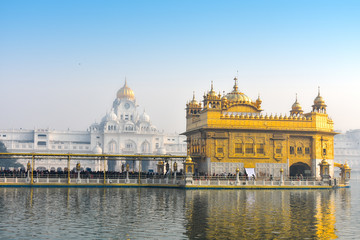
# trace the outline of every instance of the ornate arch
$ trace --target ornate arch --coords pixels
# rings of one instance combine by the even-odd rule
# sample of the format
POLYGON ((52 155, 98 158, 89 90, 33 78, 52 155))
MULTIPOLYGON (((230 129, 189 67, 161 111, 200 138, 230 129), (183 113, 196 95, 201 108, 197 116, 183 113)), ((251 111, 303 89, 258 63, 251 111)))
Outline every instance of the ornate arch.
POLYGON ((311 167, 307 164, 302 162, 298 162, 293 164, 290 166, 290 176, 305 176, 309 175, 310 170, 311 172, 311 167))
POLYGON ((124 152, 135 153, 137 150, 137 146, 135 142, 133 140, 129 139, 125 141, 124 152))

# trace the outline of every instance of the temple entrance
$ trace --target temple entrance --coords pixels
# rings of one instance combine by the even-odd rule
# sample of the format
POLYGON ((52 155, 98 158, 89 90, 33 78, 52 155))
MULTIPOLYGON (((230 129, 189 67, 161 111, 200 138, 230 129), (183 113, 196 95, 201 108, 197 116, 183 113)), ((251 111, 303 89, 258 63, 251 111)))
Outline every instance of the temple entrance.
POLYGON ((290 166, 290 176, 294 177, 296 176, 300 176, 300 174, 305 177, 306 176, 311 176, 311 170, 310 166, 306 164, 301 162, 297 162, 290 166))

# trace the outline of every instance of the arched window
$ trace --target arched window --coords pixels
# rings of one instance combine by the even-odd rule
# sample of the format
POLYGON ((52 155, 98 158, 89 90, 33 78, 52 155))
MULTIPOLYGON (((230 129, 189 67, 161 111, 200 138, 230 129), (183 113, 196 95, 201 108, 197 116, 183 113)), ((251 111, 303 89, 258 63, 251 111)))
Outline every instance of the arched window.
POLYGON ((149 153, 150 151, 150 146, 149 142, 145 141, 144 141, 141 146, 141 152, 144 153, 149 153))
POLYGON ((295 150, 294 146, 290 146, 290 153, 291 155, 295 154, 295 150))
POLYGON ((111 141, 108 145, 108 151, 111 153, 116 153, 117 151, 117 145, 115 141, 111 141))
POLYGON ((247 138, 245 144, 245 153, 248 154, 253 154, 254 152, 254 139, 250 138, 247 138))
POLYGON ((243 149, 242 145, 244 144, 240 143, 235 143, 235 154, 239 154, 243 153, 243 149))
POLYGON ((134 126, 130 124, 128 124, 125 126, 125 130, 128 131, 134 131, 134 126))
POLYGON ((125 143, 125 147, 124 151, 129 152, 133 152, 137 149, 136 146, 135 142, 131 140, 127 140, 125 143))
POLYGON ((302 154, 303 152, 302 147, 297 147, 297 154, 302 154))
POLYGON ((264 143, 261 143, 257 144, 257 153, 260 154, 264 154, 265 153, 264 148, 264 143))
POLYGON ((249 154, 250 153, 254 153, 254 151, 253 144, 251 143, 246 143, 245 146, 245 152, 249 154))

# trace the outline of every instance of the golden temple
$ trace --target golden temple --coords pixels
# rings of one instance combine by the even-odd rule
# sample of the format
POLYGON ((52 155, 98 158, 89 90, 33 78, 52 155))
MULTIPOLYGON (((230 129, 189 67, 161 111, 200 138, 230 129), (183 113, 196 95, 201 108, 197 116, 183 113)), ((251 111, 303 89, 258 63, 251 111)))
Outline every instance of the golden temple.
POLYGON ((232 91, 226 94, 216 94, 212 82, 210 91, 204 94, 202 103, 197 102, 194 94, 193 99, 186 104, 186 130, 183 134, 187 136, 188 152, 195 164, 195 171, 209 175, 229 173, 235 173, 235 169, 239 168, 243 174, 253 173, 257 177, 279 177, 282 169, 285 176, 334 177, 334 135, 333 120, 326 114, 327 106, 319 91, 314 101, 311 112, 304 113, 300 104, 296 98, 288 116, 262 114, 261 106, 262 102, 259 96, 254 102, 239 89, 236 76, 232 91))

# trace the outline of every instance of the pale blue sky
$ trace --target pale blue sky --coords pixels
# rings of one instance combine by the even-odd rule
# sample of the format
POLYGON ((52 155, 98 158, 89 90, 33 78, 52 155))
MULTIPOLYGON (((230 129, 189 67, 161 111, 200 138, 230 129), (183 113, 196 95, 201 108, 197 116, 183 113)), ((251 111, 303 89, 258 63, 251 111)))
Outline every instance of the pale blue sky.
POLYGON ((209 90, 212 80, 216 91, 231 91, 233 78, 239 70, 239 89, 254 100, 260 92, 265 113, 288 113, 297 93, 299 101, 306 112, 310 111, 319 85, 328 107, 328 112, 335 122, 335 128, 343 130, 360 128, 360 1, 304 1, 264 1, 93 1, 89 0, 79 1, 32 1, 0 0, 0 113, 0 129, 15 128, 46 128, 84 130, 95 120, 99 121, 111 107, 117 91, 123 84, 126 76, 140 106, 144 107, 158 129, 181 132, 185 130, 185 105, 195 91, 197 99, 201 100, 204 92, 209 90))

